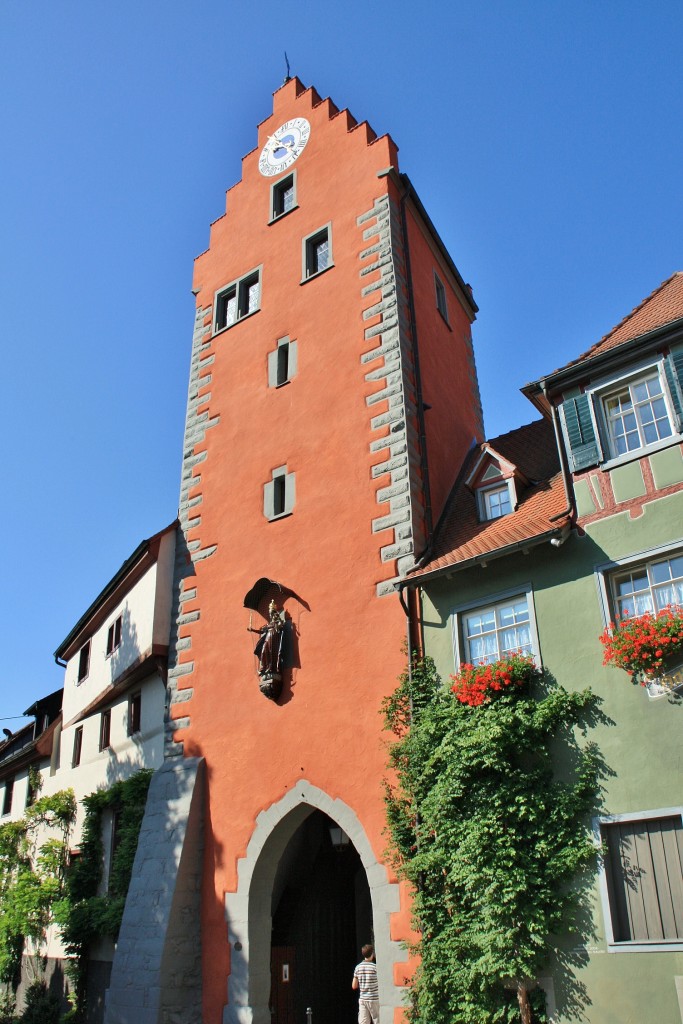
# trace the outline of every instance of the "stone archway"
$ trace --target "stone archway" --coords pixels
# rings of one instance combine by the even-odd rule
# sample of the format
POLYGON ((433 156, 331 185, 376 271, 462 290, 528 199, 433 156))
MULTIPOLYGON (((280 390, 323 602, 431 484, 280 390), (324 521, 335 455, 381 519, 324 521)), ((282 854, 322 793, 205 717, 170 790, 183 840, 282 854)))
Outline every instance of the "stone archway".
POLYGON ((224 1011, 224 1024, 269 1024, 270 962, 273 888, 278 867, 285 849, 299 827, 314 810, 322 811, 346 832, 359 855, 366 874, 372 905, 372 919, 377 956, 382 1022, 392 1024, 395 1008, 402 1005, 402 989, 393 983, 393 964, 408 959, 404 949, 390 938, 390 915, 399 910, 399 887, 388 880, 386 867, 378 861, 356 814, 343 801, 335 800, 305 780, 301 780, 280 800, 259 815, 244 858, 238 862, 238 884, 236 892, 226 894, 226 913, 231 953, 231 973, 228 984, 228 1004, 224 1011))

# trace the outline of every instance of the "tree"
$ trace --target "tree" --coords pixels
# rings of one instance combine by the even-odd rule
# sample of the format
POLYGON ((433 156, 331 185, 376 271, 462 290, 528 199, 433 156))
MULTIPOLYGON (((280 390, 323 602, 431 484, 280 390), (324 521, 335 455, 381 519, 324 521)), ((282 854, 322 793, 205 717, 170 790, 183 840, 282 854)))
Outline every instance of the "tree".
POLYGON ((512 678, 498 685, 507 670, 503 663, 480 670, 467 665, 453 681, 452 692, 443 687, 431 659, 415 660, 384 707, 386 727, 395 735, 389 758, 394 781, 387 784, 387 809, 390 839, 397 870, 414 888, 414 918, 419 937, 414 948, 420 962, 412 985, 409 1015, 412 1024, 490 1024, 494 1022, 532 1021, 529 991, 551 953, 551 937, 569 926, 578 900, 571 884, 580 868, 596 855, 586 827, 586 815, 595 802, 599 771, 597 753, 590 745, 579 751, 573 739, 573 727, 590 719, 600 700, 589 691, 570 693, 548 681, 530 664, 524 680, 512 678), (556 772, 560 745, 571 746, 573 765, 571 779, 561 779, 556 772), (489 681, 482 700, 480 680, 484 671, 489 681), (462 694, 477 692, 477 701, 464 701, 462 694))

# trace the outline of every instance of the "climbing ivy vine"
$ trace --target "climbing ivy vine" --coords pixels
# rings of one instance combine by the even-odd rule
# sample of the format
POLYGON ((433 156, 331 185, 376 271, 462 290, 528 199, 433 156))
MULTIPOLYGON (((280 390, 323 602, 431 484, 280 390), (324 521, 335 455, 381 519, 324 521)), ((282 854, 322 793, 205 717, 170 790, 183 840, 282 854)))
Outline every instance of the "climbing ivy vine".
POLYGON ((504 688, 476 706, 462 702, 443 686, 431 659, 415 660, 384 707, 385 723, 393 735, 390 757, 393 781, 387 784, 386 801, 391 849, 399 875, 412 883, 419 963, 410 993, 409 1019, 414 1024, 477 1024, 545 1020, 542 995, 532 984, 548 961, 552 939, 570 926, 577 906, 576 875, 596 854, 586 828, 586 816, 595 801, 600 771, 597 752, 589 743, 581 750, 574 741, 575 727, 591 724, 600 700, 589 691, 570 693, 534 672, 528 688, 504 688), (562 746, 570 752, 571 778, 559 778, 556 769, 562 746))
POLYGON ((53 919, 52 908, 63 894, 68 851, 68 840, 76 816, 76 803, 73 791, 68 789, 40 798, 40 774, 33 771, 29 780, 34 802, 28 807, 23 818, 0 825, 0 981, 7 984, 17 981, 25 948, 38 950, 53 919))
POLYGON ((69 961, 68 970, 75 987, 75 1021, 83 1011, 89 947, 95 940, 104 936, 117 940, 132 871, 152 770, 144 769, 104 790, 99 790, 84 798, 85 815, 79 853, 67 876, 65 897, 55 908, 55 916, 58 920, 69 961), (116 843, 110 865, 107 893, 100 891, 104 863, 103 828, 103 814, 108 811, 116 816, 116 843))

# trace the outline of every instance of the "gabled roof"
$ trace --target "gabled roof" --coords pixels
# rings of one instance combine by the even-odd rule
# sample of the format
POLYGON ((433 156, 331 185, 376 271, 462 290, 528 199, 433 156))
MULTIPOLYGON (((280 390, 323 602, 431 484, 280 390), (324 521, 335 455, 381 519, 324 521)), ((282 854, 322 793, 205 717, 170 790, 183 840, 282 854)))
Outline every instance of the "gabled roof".
POLYGON ((409 575, 410 581, 455 570, 476 562, 481 562, 559 536, 569 525, 569 509, 562 477, 553 427, 547 420, 539 420, 472 448, 466 459, 437 528, 426 563, 409 575), (513 464, 529 482, 529 486, 518 490, 518 505, 511 514, 489 521, 479 520, 476 495, 465 482, 485 448, 491 449, 513 464))
POLYGON ((82 645, 90 634, 96 629, 109 612, 110 608, 118 602, 123 591, 132 587, 143 574, 158 558, 162 538, 168 533, 176 529, 178 521, 176 520, 150 538, 142 541, 84 613, 54 653, 55 661, 71 657, 76 649, 82 645))
POLYGON ((676 272, 663 282, 613 328, 575 362, 580 362, 607 351, 677 320, 683 318, 683 272, 676 272))
POLYGON ((589 349, 577 358, 539 379, 529 383, 520 390, 546 416, 551 415, 546 390, 554 391, 567 385, 581 383, 583 367, 590 365, 591 372, 604 371, 621 358, 620 349, 624 348, 623 357, 634 354, 633 350, 649 349, 662 344, 661 335, 673 331, 683 335, 683 272, 675 272, 661 284, 613 328, 589 349))

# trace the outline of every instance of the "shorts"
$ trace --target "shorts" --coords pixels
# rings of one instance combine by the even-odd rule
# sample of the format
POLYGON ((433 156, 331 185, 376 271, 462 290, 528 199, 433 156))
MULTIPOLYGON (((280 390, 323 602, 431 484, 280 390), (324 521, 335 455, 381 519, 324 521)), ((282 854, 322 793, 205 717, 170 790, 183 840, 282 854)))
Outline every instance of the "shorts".
POLYGON ((359 1003, 358 1024, 379 1024, 380 1005, 379 1000, 365 1000, 361 999, 359 1003))

